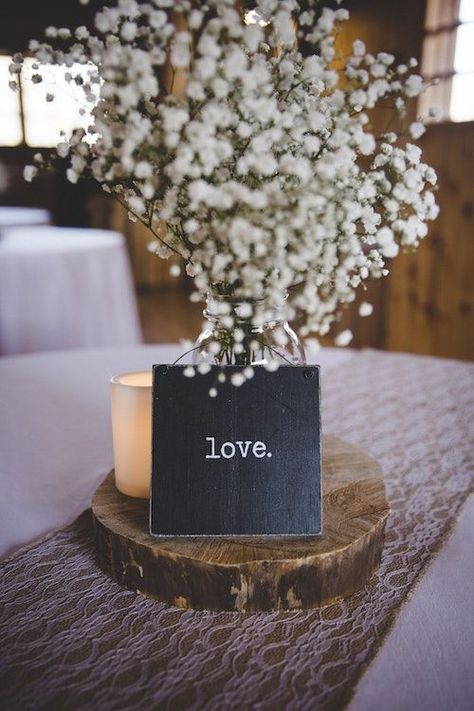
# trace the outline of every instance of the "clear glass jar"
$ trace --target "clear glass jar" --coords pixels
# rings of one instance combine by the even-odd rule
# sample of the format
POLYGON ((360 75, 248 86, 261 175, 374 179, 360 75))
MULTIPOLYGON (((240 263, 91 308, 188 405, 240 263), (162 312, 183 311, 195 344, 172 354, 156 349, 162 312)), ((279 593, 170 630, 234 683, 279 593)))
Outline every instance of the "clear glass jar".
POLYGON ((304 365, 306 361, 304 349, 297 335, 286 320, 282 309, 269 308, 265 300, 251 301, 237 301, 231 297, 210 295, 207 300, 206 307, 203 313, 206 320, 203 330, 197 340, 193 352, 193 364, 198 365, 204 363, 215 365, 264 365, 274 362, 283 365, 304 365), (256 315, 261 325, 257 326, 252 323, 251 314, 256 315))

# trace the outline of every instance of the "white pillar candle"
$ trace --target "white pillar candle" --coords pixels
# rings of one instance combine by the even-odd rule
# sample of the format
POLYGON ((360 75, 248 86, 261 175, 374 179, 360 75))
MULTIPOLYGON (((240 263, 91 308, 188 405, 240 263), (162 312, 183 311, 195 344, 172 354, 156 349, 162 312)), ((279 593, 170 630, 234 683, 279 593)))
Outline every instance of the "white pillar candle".
POLYGON ((150 494, 151 466, 152 372, 143 371, 117 375, 111 378, 111 406, 116 486, 122 493, 133 497, 148 498, 150 494))

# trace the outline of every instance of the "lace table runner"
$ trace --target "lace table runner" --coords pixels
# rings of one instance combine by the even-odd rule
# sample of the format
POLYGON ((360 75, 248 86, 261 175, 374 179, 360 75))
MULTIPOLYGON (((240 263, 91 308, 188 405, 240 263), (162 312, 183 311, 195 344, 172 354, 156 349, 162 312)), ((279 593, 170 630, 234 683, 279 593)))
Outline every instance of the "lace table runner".
POLYGON ((473 469, 474 366, 466 363, 368 351, 323 376, 323 429, 368 450, 383 466, 392 513, 388 522, 383 564, 365 588, 348 599, 320 610, 251 614, 181 611, 123 590, 105 576, 95 565, 90 512, 85 512, 74 524, 23 550, 1 565, 0 572, 0 707, 7 709, 209 709, 291 709, 340 708, 348 701, 361 674, 374 655, 412 585, 452 525, 470 487, 473 469))

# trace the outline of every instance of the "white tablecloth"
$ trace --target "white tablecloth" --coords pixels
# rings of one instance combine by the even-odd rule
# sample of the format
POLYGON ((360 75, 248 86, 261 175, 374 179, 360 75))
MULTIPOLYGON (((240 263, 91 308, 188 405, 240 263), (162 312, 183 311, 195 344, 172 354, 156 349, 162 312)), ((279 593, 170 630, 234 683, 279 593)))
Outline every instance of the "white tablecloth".
MULTIPOLYGON (((152 363, 171 362, 181 353, 179 346, 143 346, 134 348, 84 350, 0 359, 0 554, 5 555, 52 529, 66 524, 88 506, 94 489, 112 466, 112 453, 109 408, 109 377, 119 372, 149 368, 152 363)), ((474 557, 472 553, 472 533, 474 526, 474 508, 472 500, 467 503, 451 537, 431 565, 400 612, 393 629, 359 684, 349 711, 394 711, 463 710, 474 692, 472 670, 474 557)), ((324 369, 332 368, 351 357, 351 352, 328 349, 317 359, 324 369)))
POLYGON ((48 227, 24 227, 5 230, 0 241, 0 354, 4 355, 70 348, 137 344, 142 341, 129 263, 123 236, 118 233, 100 230, 48 227))
POLYGON ((46 225, 50 223, 51 219, 50 213, 45 209, 25 207, 0 206, 0 230, 8 227, 12 227, 28 225, 46 225))

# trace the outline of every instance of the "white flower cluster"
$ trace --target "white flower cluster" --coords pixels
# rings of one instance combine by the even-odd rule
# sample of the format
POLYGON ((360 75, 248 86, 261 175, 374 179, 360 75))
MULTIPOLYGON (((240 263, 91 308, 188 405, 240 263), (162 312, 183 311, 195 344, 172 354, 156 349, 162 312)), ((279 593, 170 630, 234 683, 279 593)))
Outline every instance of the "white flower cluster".
MULTIPOLYGON (((400 246, 415 247, 427 232, 426 222, 435 218, 438 210, 431 188, 437 183, 434 170, 422 162, 420 149, 393 131, 376 137, 370 127, 369 112, 381 101, 393 104, 394 115, 404 118, 406 103, 423 89, 422 77, 412 73, 416 61, 397 66, 390 53, 369 54, 361 41, 354 42, 350 57, 337 57, 334 35, 335 24, 349 18, 346 9, 331 10, 316 0, 305 2, 304 12, 296 0, 256 0, 252 17, 258 21, 247 24, 237 0, 122 0, 96 14, 94 34, 83 27, 73 30, 48 28, 48 43, 33 42, 30 47, 39 64, 62 63, 69 81, 80 81, 68 71, 76 63, 90 66, 89 80, 83 83, 85 98, 95 106, 88 137, 82 129, 57 147, 59 158, 68 161, 67 178, 92 177, 154 232, 158 256, 167 257, 175 251, 186 261, 186 272, 194 277, 197 299, 211 292, 248 303, 264 298, 270 309, 284 308, 288 317, 297 320, 302 337, 327 333, 341 304, 353 301, 357 287, 365 280, 387 274, 387 260, 397 255, 400 246)), ((410 124, 410 136, 416 140, 424 130, 421 121, 410 124)), ((350 333, 343 331, 338 340, 341 345, 350 342, 350 333)), ((11 73, 17 74, 22 62, 17 54, 11 73)), ((360 315, 369 315, 372 307, 364 303, 360 315)), ((31 180, 36 170, 29 166, 24 173, 31 180)), ((258 317, 249 309, 249 322, 258 317)))

